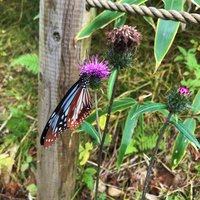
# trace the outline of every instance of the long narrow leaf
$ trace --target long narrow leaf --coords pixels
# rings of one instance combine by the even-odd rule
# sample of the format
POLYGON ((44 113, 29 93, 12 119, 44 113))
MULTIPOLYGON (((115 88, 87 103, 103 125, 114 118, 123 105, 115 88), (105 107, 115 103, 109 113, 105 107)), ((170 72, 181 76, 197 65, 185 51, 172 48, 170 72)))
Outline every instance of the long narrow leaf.
MULTIPOLYGON (((154 51, 156 62, 156 67, 155 72, 160 65, 164 57, 167 53, 171 45, 172 44, 178 29, 180 22, 176 22, 168 20, 163 20, 159 19, 157 25, 155 40, 154 51)), ((183 9, 184 0, 163 0, 165 5, 165 9, 169 10, 173 10, 182 11, 183 9)))
POLYGON ((160 111, 168 108, 166 106, 165 104, 151 102, 147 102, 145 103, 139 107, 132 117, 134 118, 136 116, 146 112, 153 112, 160 111))
MULTIPOLYGON (((97 16, 79 32, 77 36, 76 35, 76 40, 84 39, 85 38, 89 37, 93 33, 99 29, 104 27, 115 20, 124 15, 126 14, 122 12, 111 11, 107 10, 105 11, 104 11, 97 16)), ((148 0, 123 0, 119 2, 123 3, 134 4, 139 5, 147 1, 148 0)))
MULTIPOLYGON (((132 98, 126 97, 128 98, 119 98, 117 99, 113 102, 112 113, 114 113, 118 111, 122 111, 125 110, 130 107, 136 104, 138 102, 132 98)), ((86 121, 90 123, 93 123, 95 121, 96 117, 96 113, 95 112, 93 113, 88 117, 87 117, 86 121)), ((101 109, 98 110, 99 113, 99 117, 101 117, 101 116, 106 114, 107 112, 107 108, 103 110, 101 109)))
POLYGON ((107 95, 109 101, 110 99, 112 94, 113 88, 116 78, 117 74, 117 70, 119 69, 115 68, 112 72, 108 80, 107 95))
MULTIPOLYGON (((189 141, 188 140, 183 134, 179 133, 176 138, 175 144, 173 149, 171 161, 171 165, 173 169, 177 167, 180 162, 185 154, 189 141)), ((196 121, 192 118, 189 118, 185 120, 183 124, 190 130, 193 135, 195 130, 196 125, 196 121)))
POLYGON ((192 108, 193 115, 194 114, 199 114, 200 112, 200 90, 196 95, 193 101, 192 108))
POLYGON ((182 134, 191 142, 199 148, 200 148, 200 144, 196 138, 192 133, 187 126, 180 122, 178 122, 174 120, 172 121, 170 121, 180 132, 182 134))
POLYGON ((192 1, 195 5, 200 6, 200 0, 192 0, 192 1))
POLYGON ((134 117, 132 116, 135 116, 135 113, 138 107, 138 105, 134 105, 130 110, 127 117, 125 125, 123 132, 123 134, 121 144, 119 150, 119 154, 117 160, 117 168, 119 169, 122 162, 123 161, 126 150, 131 140, 132 136, 134 132, 134 130, 137 124, 138 118, 138 116, 134 117))
POLYGON ((98 133, 94 127, 94 126, 89 123, 85 121, 83 121, 82 126, 81 124, 80 130, 84 132, 89 134, 94 140, 94 142, 100 144, 100 135, 99 137, 98 133))

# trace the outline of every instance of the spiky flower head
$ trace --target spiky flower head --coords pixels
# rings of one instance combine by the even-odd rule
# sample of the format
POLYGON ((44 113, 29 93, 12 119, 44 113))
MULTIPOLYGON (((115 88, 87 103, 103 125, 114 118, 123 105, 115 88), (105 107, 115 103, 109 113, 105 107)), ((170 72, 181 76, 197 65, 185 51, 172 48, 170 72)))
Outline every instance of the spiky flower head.
POLYGON ((174 113, 176 112, 180 112, 187 108, 188 107, 190 103, 189 99, 190 89, 185 86, 179 86, 177 89, 177 87, 170 92, 167 99, 167 105, 169 110, 174 113))
POLYGON ((135 27, 127 26, 129 25, 124 25, 123 27, 119 28, 115 28, 111 31, 107 33, 108 43, 114 51, 119 52, 129 52, 131 51, 140 44, 141 36, 141 35, 137 30, 135 27))
POLYGON ((108 78, 110 71, 108 67, 109 62, 103 59, 104 60, 99 61, 98 55, 94 56, 92 56, 87 62, 86 60, 84 64, 79 66, 80 68, 80 76, 86 76, 89 80, 89 82, 92 88, 96 88, 100 86, 101 82, 101 79, 106 78, 108 78))

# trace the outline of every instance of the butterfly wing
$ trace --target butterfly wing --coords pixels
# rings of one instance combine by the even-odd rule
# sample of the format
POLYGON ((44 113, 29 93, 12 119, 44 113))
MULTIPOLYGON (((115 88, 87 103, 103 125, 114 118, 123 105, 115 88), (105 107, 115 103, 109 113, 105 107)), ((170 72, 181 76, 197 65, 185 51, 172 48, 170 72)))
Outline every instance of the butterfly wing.
POLYGON ((80 90, 82 88, 81 85, 81 81, 79 80, 73 85, 65 95, 56 108, 50 117, 42 133, 40 140, 40 144, 43 145, 45 146, 43 147, 47 147, 53 144, 56 139, 61 133, 63 130, 67 128, 66 118, 67 118, 70 106, 73 100, 76 95, 80 90))
POLYGON ((81 123, 82 125, 83 120, 91 113, 91 109, 92 105, 91 102, 91 98, 88 90, 87 87, 83 87, 82 90, 79 91, 74 98, 74 100, 71 105, 69 111, 67 119, 67 127, 70 128, 77 128, 81 123))
POLYGON ((40 141, 41 145, 44 145, 44 147, 48 147, 52 145, 60 134, 66 129, 69 128, 73 128, 73 129, 79 126, 86 117, 90 114, 92 105, 91 102, 91 98, 88 90, 85 83, 84 83, 80 80, 73 85, 63 98, 50 117, 43 131, 40 141))

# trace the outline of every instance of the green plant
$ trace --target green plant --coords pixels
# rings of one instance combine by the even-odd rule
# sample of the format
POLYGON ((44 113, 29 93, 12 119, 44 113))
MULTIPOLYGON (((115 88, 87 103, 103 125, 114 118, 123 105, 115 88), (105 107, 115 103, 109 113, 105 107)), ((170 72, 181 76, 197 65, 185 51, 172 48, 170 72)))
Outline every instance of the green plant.
POLYGON ((79 147, 79 157, 80 165, 84 165, 88 160, 90 155, 90 153, 93 148, 93 144, 88 142, 85 144, 85 149, 81 144, 79 147))
POLYGON ((29 193, 31 196, 31 197, 35 197, 37 194, 37 186, 35 184, 31 184, 26 187, 26 188, 29 193))
POLYGON ((15 66, 15 67, 19 65, 24 66, 26 70, 31 72, 36 75, 38 74, 39 62, 39 60, 38 55, 34 54, 27 54, 20 56, 12 61, 11 66, 15 66))
POLYGON ((198 63, 197 56, 196 57, 197 49, 198 48, 191 48, 187 50, 184 48, 179 46, 178 48, 181 54, 176 57, 175 60, 177 62, 184 63, 186 67, 186 69, 183 74, 185 78, 186 79, 181 81, 182 84, 187 86, 187 87, 191 88, 192 91, 199 89, 200 85, 200 63, 198 63))
POLYGON ((94 186, 94 182, 93 175, 97 174, 96 173, 96 170, 93 168, 86 168, 83 173, 82 178, 83 181, 86 185, 90 191, 93 191, 94 186))
POLYGON ((0 174, 5 170, 14 164, 14 159, 7 154, 6 153, 2 153, 1 155, 0 153, 0 174))

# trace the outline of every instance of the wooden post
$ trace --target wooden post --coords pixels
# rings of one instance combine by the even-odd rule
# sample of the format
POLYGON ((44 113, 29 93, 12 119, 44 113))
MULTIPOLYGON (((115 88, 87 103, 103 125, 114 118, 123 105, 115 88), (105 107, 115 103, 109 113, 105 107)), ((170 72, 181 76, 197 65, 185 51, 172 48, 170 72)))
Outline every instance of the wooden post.
MULTIPOLYGON (((89 50, 84 49, 85 51, 79 47, 82 45, 75 44, 74 39, 75 36, 83 25, 84 21, 90 17, 85 10, 85 0, 40 0, 40 42, 39 46, 40 61, 39 84, 39 104, 38 123, 39 137, 50 115, 57 104, 71 86, 78 78, 79 70, 77 63, 82 60, 82 53, 89 50)), ((38 195, 37 200, 70 200, 74 193, 76 173, 76 164, 78 152, 79 138, 77 133, 72 134, 71 132, 67 131, 62 134, 62 137, 58 138, 55 144, 48 149, 45 149, 38 143, 38 171, 37 175, 38 195)))

